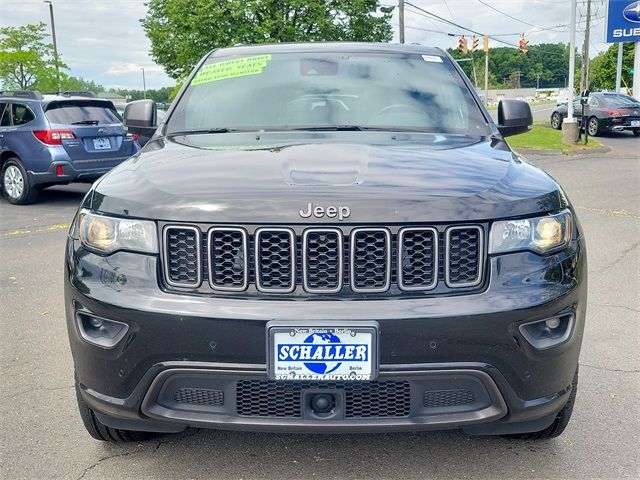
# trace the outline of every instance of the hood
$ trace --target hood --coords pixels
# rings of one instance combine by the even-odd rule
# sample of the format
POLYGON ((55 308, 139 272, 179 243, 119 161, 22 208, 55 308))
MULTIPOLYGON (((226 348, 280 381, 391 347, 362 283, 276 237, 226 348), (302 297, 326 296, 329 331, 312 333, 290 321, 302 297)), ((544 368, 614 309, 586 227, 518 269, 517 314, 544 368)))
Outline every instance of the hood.
POLYGON ((242 147, 206 147, 201 134, 198 145, 188 137, 154 140, 138 154, 109 173, 95 187, 92 209, 124 216, 172 221, 243 224, 319 224, 338 223, 338 218, 303 216, 309 209, 333 207, 344 213, 347 206, 351 214, 341 223, 396 223, 474 221, 547 212, 563 207, 564 200, 556 183, 543 172, 522 161, 511 152, 492 148, 490 141, 457 148, 433 148, 410 142, 378 145, 341 142, 298 143, 265 148, 254 141, 242 147))

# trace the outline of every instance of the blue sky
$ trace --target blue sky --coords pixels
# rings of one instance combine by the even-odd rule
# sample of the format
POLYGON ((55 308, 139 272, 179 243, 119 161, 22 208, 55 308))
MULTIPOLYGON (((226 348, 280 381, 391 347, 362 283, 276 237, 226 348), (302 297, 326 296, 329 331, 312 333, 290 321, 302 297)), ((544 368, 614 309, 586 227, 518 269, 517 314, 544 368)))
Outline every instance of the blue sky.
MULTIPOLYGON (((162 68, 154 63, 149 54, 150 45, 139 22, 146 12, 145 0, 53 0, 59 51, 62 58, 70 68, 70 74, 94 80, 108 87, 142 88, 142 67, 146 70, 147 89, 173 85, 174 81, 164 73, 162 68)), ((413 4, 459 24, 481 32, 500 35, 508 34, 499 38, 508 43, 517 44, 519 32, 525 32, 531 43, 568 42, 570 33, 566 27, 540 31, 532 26, 547 28, 569 23, 570 13, 570 0, 483 0, 488 4, 526 23, 513 20, 483 4, 480 0, 410 0, 413 4)), ((455 27, 427 19, 417 8, 406 6, 406 42, 437 46, 444 48, 455 46, 457 40, 445 33, 464 33, 455 27)), ((49 25, 49 6, 40 0, 0 0, 0 26, 14 26, 42 21, 49 25)), ((604 0, 593 0, 592 13, 593 23, 591 49, 592 56, 608 47, 603 43, 605 7, 604 0)), ((584 28, 585 1, 581 0, 579 4, 580 27, 584 28)), ((395 41, 398 41, 397 19, 394 15, 395 41)), ((397 4, 391 0, 382 0, 383 5, 397 4)), ((582 37, 581 32, 577 38, 581 45, 582 37)), ((500 46, 495 41, 490 46, 500 46)))

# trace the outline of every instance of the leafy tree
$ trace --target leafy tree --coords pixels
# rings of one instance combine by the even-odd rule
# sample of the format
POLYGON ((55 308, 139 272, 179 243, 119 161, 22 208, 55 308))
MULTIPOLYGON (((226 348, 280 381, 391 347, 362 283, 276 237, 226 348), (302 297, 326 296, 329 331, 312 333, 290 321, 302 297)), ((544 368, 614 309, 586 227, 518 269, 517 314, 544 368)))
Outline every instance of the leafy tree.
POLYGON ((65 91, 88 91, 96 93, 104 90, 103 86, 91 80, 87 80, 81 77, 75 77, 72 76, 64 78, 61 82, 60 90, 64 92, 65 91))
MULTIPOLYGON (((515 72, 520 72, 520 86, 524 88, 529 87, 536 87, 539 74, 539 87, 564 87, 568 75, 569 57, 569 47, 565 44, 541 44, 537 45, 529 45, 527 54, 520 54, 517 48, 506 47, 490 48, 489 56, 490 88, 510 88, 514 87, 515 72)), ((473 65, 475 64, 476 72, 480 86, 484 86, 484 53, 480 50, 474 54, 470 52, 464 57, 455 49, 448 49, 449 53, 455 58, 473 58, 473 62, 463 62, 459 64, 468 76, 473 79, 473 65)), ((581 67, 578 55, 576 61, 576 71, 581 67)))
MULTIPOLYGON (((45 91, 53 91, 57 89, 57 80, 56 61, 53 54, 53 44, 45 42, 46 32, 44 23, 30 24, 17 27, 6 27, 0 28, 0 82, 4 88, 21 90, 38 89, 45 91)), ((58 60, 57 66, 61 69, 68 68, 65 64, 58 60)), ((60 78, 65 79, 67 74, 60 71, 60 78)))
MULTIPOLYGON (((618 44, 616 44, 611 46, 604 52, 593 58, 590 62, 589 78, 591 83, 590 88, 592 91, 603 90, 613 90, 615 86, 618 44)), ((623 52, 622 84, 631 86, 632 82, 632 76, 629 71, 633 66, 634 45, 632 42, 624 43, 623 52)))
POLYGON ((238 43, 246 44, 274 42, 329 41, 389 41, 392 37, 391 17, 393 8, 381 8, 379 0, 149 0, 147 16, 141 21, 145 31, 152 44, 151 53, 155 61, 164 67, 169 76, 177 79, 184 78, 203 55, 214 48, 231 46, 238 43))

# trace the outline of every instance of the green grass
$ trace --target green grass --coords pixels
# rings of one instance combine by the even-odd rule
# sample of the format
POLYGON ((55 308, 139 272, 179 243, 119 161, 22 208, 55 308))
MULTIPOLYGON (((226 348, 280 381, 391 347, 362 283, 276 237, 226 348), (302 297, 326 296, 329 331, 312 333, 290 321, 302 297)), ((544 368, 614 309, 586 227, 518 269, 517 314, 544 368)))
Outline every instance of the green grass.
POLYGON ((566 145, 562 143, 561 131, 552 129, 547 122, 536 122, 531 130, 523 134, 507 137, 507 143, 515 150, 521 149, 540 150, 558 150, 567 152, 602 147, 604 144, 589 136, 588 146, 582 144, 574 145, 566 145))

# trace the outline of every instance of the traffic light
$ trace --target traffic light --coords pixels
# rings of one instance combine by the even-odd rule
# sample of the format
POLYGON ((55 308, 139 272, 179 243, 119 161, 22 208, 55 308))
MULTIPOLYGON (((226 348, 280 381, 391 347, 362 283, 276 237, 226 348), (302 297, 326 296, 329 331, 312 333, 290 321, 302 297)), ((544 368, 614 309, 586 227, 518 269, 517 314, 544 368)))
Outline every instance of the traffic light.
POLYGON ((485 54, 485 55, 489 53, 489 37, 486 35, 484 35, 483 38, 483 50, 485 54))
POLYGON ((528 51, 527 46, 529 42, 529 41, 524 38, 521 38, 519 41, 519 50, 521 54, 526 54, 528 51))
POLYGON ((458 45, 459 43, 458 49, 459 53, 463 55, 466 55, 468 51, 467 46, 467 42, 466 38, 463 36, 459 38, 458 45))
POLYGON ((473 35, 472 42, 472 53, 476 53, 478 48, 479 40, 479 39, 474 36, 473 35))

